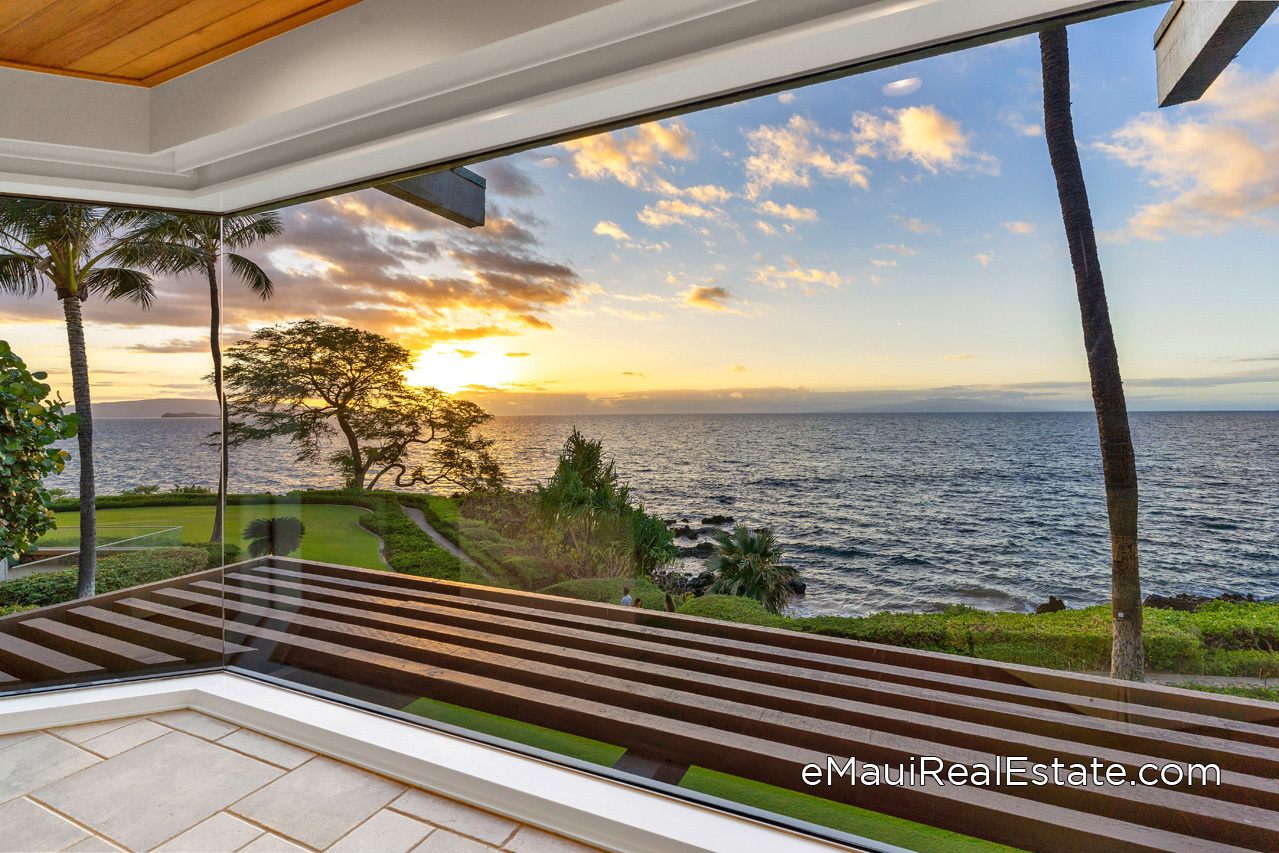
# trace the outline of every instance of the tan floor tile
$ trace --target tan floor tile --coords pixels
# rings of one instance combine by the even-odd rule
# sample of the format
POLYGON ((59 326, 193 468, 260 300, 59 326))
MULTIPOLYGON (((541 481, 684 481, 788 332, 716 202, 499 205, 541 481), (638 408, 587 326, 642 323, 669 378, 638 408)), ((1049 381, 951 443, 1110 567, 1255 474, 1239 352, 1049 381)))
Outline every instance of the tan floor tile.
POLYGON ((148 720, 138 720, 138 721, 86 741, 80 744, 84 748, 104 757, 110 758, 170 732, 170 729, 148 720))
POLYGON ((92 836, 79 843, 66 849, 65 853, 125 853, 121 848, 97 836, 92 836))
POLYGON ((329 853, 407 853, 436 828, 412 818, 383 809, 327 850, 329 853))
POLYGON ((410 790, 392 804, 391 808, 401 811, 428 822, 491 844, 501 845, 520 825, 506 818, 433 794, 418 790, 410 790))
POLYGON ((18 798, 0 806, 0 850, 4 853, 27 853, 31 851, 60 850, 88 836, 88 832, 28 799, 18 798))
POLYGON ((209 853, 209 851, 236 851, 263 834, 263 830, 225 812, 220 812, 160 846, 158 850, 164 853, 209 853))
POLYGON ((150 719, 168 726, 208 740, 216 740, 236 730, 239 727, 190 709, 182 709, 151 715, 150 719))
POLYGON ((600 853, 599 849, 591 846, 531 827, 523 826, 501 849, 515 853, 600 853))
MULTIPOLYGON (((272 834, 268 833, 263 835, 241 850, 240 853, 309 853, 305 849, 288 840, 272 834)), ((376 853, 370 850, 364 853, 376 853)))
POLYGON ((217 740, 219 744, 232 748, 269 763, 290 769, 294 769, 314 757, 315 753, 280 740, 246 729, 241 729, 217 740))
POLYGON ((229 810, 280 834, 317 848, 326 848, 386 805, 405 790, 405 786, 322 756, 312 760, 234 805, 229 810))
POLYGON ((492 853, 498 849, 445 830, 438 830, 430 835, 424 842, 413 849, 412 853, 492 853))
POLYGON ((78 744, 126 726, 144 718, 140 716, 127 717, 59 727, 48 729, 49 732, 61 738, 78 744))
POLYGON ((33 738, 25 740, 0 752, 0 803, 28 793, 98 763, 101 759, 77 747, 49 735, 42 733, 33 738))
POLYGON ((32 797, 122 845, 135 850, 149 850, 202 821, 280 776, 280 769, 184 733, 174 731, 43 788, 32 797))
POLYGON ((41 733, 38 731, 29 731, 27 732, 22 732, 0 735, 0 751, 8 747, 32 738, 41 733))

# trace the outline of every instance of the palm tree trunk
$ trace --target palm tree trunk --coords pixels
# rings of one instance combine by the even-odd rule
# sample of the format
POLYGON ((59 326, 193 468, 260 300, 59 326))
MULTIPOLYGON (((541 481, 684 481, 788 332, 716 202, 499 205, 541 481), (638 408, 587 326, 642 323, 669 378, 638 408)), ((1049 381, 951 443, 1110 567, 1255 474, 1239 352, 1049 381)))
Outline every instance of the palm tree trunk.
POLYGON ((213 527, 209 543, 220 544, 223 538, 224 519, 228 480, 229 460, 227 437, 229 426, 229 414, 225 399, 222 370, 222 355, 220 343, 220 296, 215 264, 210 262, 206 267, 210 293, 210 347, 213 364, 213 375, 216 395, 219 406, 221 427, 219 480, 213 527))
POLYGON ((68 338, 75 410, 80 419, 78 438, 80 477, 80 535, 78 565, 77 599, 94 595, 96 584, 96 494, 93 455, 93 436, 89 376, 81 310, 81 301, 76 293, 62 299, 68 338))
POLYGON ((1112 549, 1112 678, 1140 681, 1144 678, 1141 599, 1137 539, 1138 492, 1136 466, 1118 360, 1097 251, 1094 229, 1075 138, 1071 113, 1068 44, 1064 26, 1040 32, 1044 95, 1045 135, 1056 180, 1076 283, 1092 390, 1098 422, 1112 549))

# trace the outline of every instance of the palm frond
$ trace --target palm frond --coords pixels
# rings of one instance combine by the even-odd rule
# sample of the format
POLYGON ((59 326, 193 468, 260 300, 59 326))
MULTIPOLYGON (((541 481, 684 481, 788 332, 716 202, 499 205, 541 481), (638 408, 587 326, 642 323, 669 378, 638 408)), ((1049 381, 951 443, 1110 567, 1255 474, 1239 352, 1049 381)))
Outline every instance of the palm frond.
POLYGON ((149 308, 154 298, 154 287, 150 276, 137 270, 117 267, 107 267, 92 270, 85 275, 83 284, 87 292, 103 295, 106 300, 127 299, 139 305, 144 309, 149 308))
POLYGON ((273 294, 273 284, 265 271, 258 264, 240 254, 230 253, 227 258, 232 274, 241 280, 251 292, 263 300, 269 299, 273 294))
POLYGON ((278 214, 273 211, 263 213, 241 216, 232 216, 224 217, 222 225, 222 239, 225 246, 230 249, 241 249, 259 241, 281 235, 284 230, 284 225, 278 214))
POLYGON ((42 279, 36 267, 36 259, 30 256, 4 252, 0 257, 0 291, 19 296, 32 296, 41 289, 42 279))

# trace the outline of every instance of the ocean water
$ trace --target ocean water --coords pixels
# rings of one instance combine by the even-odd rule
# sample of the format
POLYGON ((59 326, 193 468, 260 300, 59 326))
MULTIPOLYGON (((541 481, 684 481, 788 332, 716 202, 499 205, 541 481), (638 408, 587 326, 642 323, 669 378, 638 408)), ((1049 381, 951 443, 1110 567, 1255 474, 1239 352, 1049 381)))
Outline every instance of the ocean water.
MULTIPOLYGON (((1022 610, 1057 594, 1073 606, 1101 603, 1109 597, 1110 550, 1095 419, 1091 413, 1002 414, 821 414, 499 417, 487 429, 513 488, 526 488, 552 473, 560 447, 574 424, 588 437, 600 439, 634 494, 652 513, 697 528, 706 515, 729 515, 742 524, 773 529, 810 586, 801 612, 858 614, 882 610, 931 610, 955 602, 987 609, 1022 610)), ((1279 601, 1279 412, 1133 413, 1131 418, 1140 476, 1140 553, 1144 592, 1216 594, 1233 590, 1279 601)), ((217 450, 204 444, 213 419, 128 419, 95 421, 100 492, 109 493, 140 484, 215 484, 217 450)), ((332 488, 341 483, 327 466, 296 463, 286 444, 258 444, 232 452, 231 491, 284 491, 299 487, 332 488)), ((50 484, 75 492, 75 461, 50 484)))

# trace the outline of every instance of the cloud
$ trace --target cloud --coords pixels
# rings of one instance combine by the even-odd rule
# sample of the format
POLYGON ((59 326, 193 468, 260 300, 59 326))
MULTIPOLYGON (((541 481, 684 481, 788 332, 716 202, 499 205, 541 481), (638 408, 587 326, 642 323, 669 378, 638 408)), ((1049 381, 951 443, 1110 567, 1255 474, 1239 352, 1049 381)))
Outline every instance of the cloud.
POLYGON ((737 373, 748 373, 752 371, 743 365, 737 364, 725 368, 727 371, 737 373))
POLYGON ((778 95, 778 100, 780 103, 788 105, 794 102, 798 96, 792 92, 785 92, 778 95))
POLYGON ((882 117, 868 112, 853 113, 853 138, 855 155, 867 157, 885 156, 894 160, 907 159, 935 174, 940 170, 955 171, 966 169, 994 175, 999 173, 998 161, 991 155, 970 150, 969 136, 963 132, 959 122, 946 116, 932 106, 913 106, 897 110, 887 109, 882 117))
POLYGON ((593 230, 594 234, 613 237, 616 241, 628 241, 632 238, 620 226, 613 222, 605 220, 597 223, 593 230))
MULTIPOLYGON (((875 248, 888 250, 904 256, 910 256, 918 254, 917 250, 902 244, 879 244, 875 248)), ((920 220, 913 220, 917 222, 920 220)))
POLYGON ((781 206, 773 201, 769 200, 756 206, 755 211, 768 216, 795 221, 817 221, 819 217, 815 209, 798 207, 792 204, 781 206))
POLYGON ((886 260, 882 259, 875 259, 871 258, 871 263, 876 266, 881 267, 894 267, 898 265, 898 261, 891 259, 886 260))
POLYGON ((156 353, 207 353, 210 349, 210 344, 207 338, 200 338, 180 339, 176 338, 154 344, 146 343, 138 343, 122 348, 133 352, 156 353))
POLYGON ((719 286, 694 286, 682 294, 684 303, 704 310, 715 311, 727 310, 727 303, 735 298, 733 294, 719 286))
POLYGON ((785 257, 788 266, 780 268, 774 265, 766 265, 755 270, 750 279, 775 289, 780 290, 793 286, 802 286, 807 296, 816 292, 813 285, 822 285, 836 289, 842 288, 842 278, 835 271, 825 271, 813 268, 805 269, 793 258, 785 257))
POLYGON ((1031 137, 1038 137, 1042 135, 1043 131, 1042 126, 1036 123, 1025 121, 1021 113, 1016 111, 1008 111, 998 116, 1002 121, 1022 136, 1031 137))
POLYGON ((979 358, 978 356, 971 354, 962 354, 958 355, 950 355, 944 356, 944 360, 950 361, 965 360, 970 360, 979 358))
POLYGON ((732 192, 721 186, 710 184, 704 184, 681 189, 672 185, 670 188, 679 194, 686 195, 701 203, 711 203, 722 202, 734 196, 732 192))
POLYGON ((896 221, 904 228, 917 234, 933 233, 936 234, 941 234, 941 228, 933 223, 930 223, 918 218, 905 217, 898 215, 890 215, 890 218, 896 221))
POLYGON ((464 359, 468 359, 473 357, 478 354, 477 351, 460 349, 455 349, 454 353, 464 359))
POLYGON ((974 255, 974 258, 980 262, 983 267, 987 267, 994 258, 994 252, 990 250, 990 252, 974 255))
POLYGON ((632 377, 644 378, 646 374, 632 371, 623 371, 620 375, 632 377))
POLYGON ((846 181, 852 186, 868 187, 868 170, 847 153, 829 153, 823 145, 823 140, 838 141, 840 135, 823 129, 816 123, 795 114, 785 125, 763 125, 747 133, 747 144, 751 153, 743 163, 747 180, 744 192, 748 199, 755 200, 776 186, 812 186, 812 175, 846 181))
POLYGON ((1036 229, 1036 223, 1016 221, 1001 223, 1004 228, 1013 233, 1027 235, 1034 233, 1036 229))
POLYGON ((1221 233, 1237 225, 1277 230, 1279 223, 1274 211, 1279 205, 1279 69, 1265 78, 1234 67, 1227 68, 1199 102, 1182 108, 1175 118, 1166 113, 1146 112, 1130 120, 1095 148, 1140 172, 1162 198, 1138 208, 1121 231, 1105 236, 1112 240, 1164 240, 1169 233, 1195 236, 1221 233))
POLYGON ((472 170, 486 179, 486 189, 495 194, 515 198, 523 198, 543 194, 542 188, 517 166, 512 158, 504 157, 471 166, 472 170))
POLYGON ((612 132, 563 143, 562 147, 571 154, 576 175, 592 180, 614 179, 629 187, 638 188, 655 180, 655 171, 669 159, 688 159, 692 157, 695 135, 678 119, 667 123, 651 122, 628 130, 612 132))
POLYGON ((777 228, 770 224, 762 220, 755 220, 754 226, 763 233, 771 236, 779 233, 777 228))
POLYGON ((683 223, 690 219, 713 218, 719 214, 718 210, 704 207, 698 204, 691 204, 678 199, 663 199, 652 205, 647 205, 636 215, 640 221, 652 227, 663 227, 674 224, 683 223))
POLYGON ((528 357, 532 354, 528 352, 508 352, 503 355, 512 358, 519 358, 528 357))

